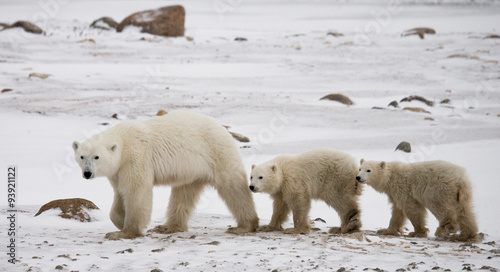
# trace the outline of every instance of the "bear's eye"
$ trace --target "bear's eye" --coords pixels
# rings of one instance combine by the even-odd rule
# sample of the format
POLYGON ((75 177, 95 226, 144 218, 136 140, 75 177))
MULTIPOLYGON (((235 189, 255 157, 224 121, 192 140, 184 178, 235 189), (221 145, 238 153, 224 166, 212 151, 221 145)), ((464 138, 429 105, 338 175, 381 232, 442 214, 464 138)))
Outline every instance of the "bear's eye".
POLYGON ((371 172, 370 168, 369 170, 368 168, 367 172, 371 172))
POLYGON ((94 159, 97 160, 99 159, 99 156, 95 156, 94 159))
POLYGON ((83 160, 85 157, 84 156, 80 156, 81 159, 83 160))
POLYGON ((263 179, 263 176, 259 176, 259 179, 263 179))

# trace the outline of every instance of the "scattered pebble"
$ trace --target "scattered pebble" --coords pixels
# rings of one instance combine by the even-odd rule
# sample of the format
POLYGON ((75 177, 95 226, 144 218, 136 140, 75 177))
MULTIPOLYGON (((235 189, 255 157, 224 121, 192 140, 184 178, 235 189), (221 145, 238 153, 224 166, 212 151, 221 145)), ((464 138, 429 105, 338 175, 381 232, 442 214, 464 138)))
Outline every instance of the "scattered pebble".
POLYGON ((330 94, 323 97, 319 100, 327 100, 336 101, 349 106, 354 104, 352 100, 348 97, 342 94, 334 93, 335 94, 330 94))
POLYGON ((398 144, 398 145, 394 151, 400 150, 404 152, 409 153, 411 152, 411 144, 405 141, 402 141, 402 142, 398 144))

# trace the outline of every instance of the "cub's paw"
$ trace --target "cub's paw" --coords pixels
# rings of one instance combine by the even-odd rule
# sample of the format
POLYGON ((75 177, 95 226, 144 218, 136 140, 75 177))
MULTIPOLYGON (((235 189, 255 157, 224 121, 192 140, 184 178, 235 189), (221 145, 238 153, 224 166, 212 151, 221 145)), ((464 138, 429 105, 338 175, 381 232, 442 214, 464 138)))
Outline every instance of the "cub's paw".
POLYGON ((309 234, 310 232, 310 230, 308 229, 302 229, 292 228, 288 228, 284 230, 284 233, 287 234, 309 234))
POLYGON ((401 234, 400 232, 396 230, 385 229, 381 229, 377 231, 377 234, 381 235, 385 235, 400 236, 401 234))
POLYGON ((118 231, 114 232, 110 232, 105 235, 105 238, 108 239, 112 240, 127 239, 131 239, 143 236, 142 234, 136 234, 129 232, 118 231))
POLYGON ((242 234, 251 232, 255 232, 256 231, 255 228, 247 227, 249 228, 237 227, 231 227, 226 230, 227 233, 236 234, 242 234))
POLYGON ((411 232, 408 235, 408 237, 425 238, 427 237, 427 232, 411 232))
POLYGON ((266 225, 262 225, 264 226, 260 226, 257 230, 257 231, 262 232, 281 231, 284 229, 280 226, 276 227, 277 226, 266 225))
POLYGON ((168 234, 178 232, 182 232, 186 231, 186 229, 178 227, 179 226, 173 226, 159 225, 150 230, 150 232, 153 232, 161 234, 168 234))
POLYGON ((339 227, 332 227, 331 229, 330 227, 329 233, 334 234, 340 234, 341 232, 341 228, 339 227))

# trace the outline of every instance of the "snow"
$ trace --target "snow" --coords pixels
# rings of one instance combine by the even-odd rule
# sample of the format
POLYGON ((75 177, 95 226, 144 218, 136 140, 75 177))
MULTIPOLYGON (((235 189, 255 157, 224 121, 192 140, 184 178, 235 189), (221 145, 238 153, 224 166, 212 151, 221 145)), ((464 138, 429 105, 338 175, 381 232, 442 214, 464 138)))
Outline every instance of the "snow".
MULTIPOLYGON (((89 23, 103 15, 119 21, 134 12, 179 3, 160 1, 101 1, 83 0, 11 1, 1 0, 2 21, 10 23, 21 19, 34 20, 47 34, 40 36, 12 29, 0 31, 0 89, 11 88, 11 92, 0 93, 0 167, 18 165, 17 264, 7 263, 8 225, 6 205, 1 209, 0 236, 6 252, 0 254, 0 271, 52 271, 60 264, 64 271, 149 271, 153 269, 191 271, 278 271, 333 270, 362 271, 367 268, 393 271, 397 269, 455 271, 468 267, 478 271, 484 266, 500 269, 500 220, 498 213, 500 142, 500 39, 482 39, 498 32, 500 5, 494 1, 393 1, 224 1, 186 1, 186 34, 193 39, 155 37, 131 27, 120 33, 88 28, 89 23), (432 215, 428 216, 429 238, 385 237, 376 235, 375 231, 388 225, 391 210, 386 197, 366 186, 361 199, 363 234, 339 236, 327 235, 328 227, 340 225, 338 214, 321 202, 313 202, 310 219, 321 218, 327 222, 314 221, 315 230, 308 235, 285 235, 279 232, 235 236, 224 232, 234 221, 214 189, 207 189, 200 200, 187 232, 168 235, 151 234, 134 240, 107 241, 103 234, 116 230, 108 217, 113 192, 106 178, 85 181, 73 158, 72 141, 84 139, 119 122, 111 117, 115 112, 120 119, 147 119, 161 109, 197 111, 214 117, 233 131, 250 137, 251 143, 239 143, 246 168, 280 154, 297 153, 321 147, 329 147, 347 152, 359 159, 414 161, 444 159, 465 167, 473 183, 475 208, 480 231, 485 234, 484 242, 472 245, 439 241, 433 236, 438 223, 432 215), (85 223, 59 218, 54 210, 33 218, 40 206, 52 200, 73 197, 89 199, 102 209, 92 212, 96 222, 85 223), (389 102, 418 94, 436 103, 431 107, 419 102, 401 103, 399 109, 387 108, 389 102), (437 35, 399 37, 404 30, 422 26, 435 28, 437 35), (351 106, 318 99, 330 93, 343 93, 356 103, 351 106), (412 153, 393 152, 401 140, 412 143, 412 153), (402 107, 421 107, 431 114, 403 111, 402 107), (51 74, 46 80, 28 76, 31 72, 51 74), (447 58, 454 54, 464 54, 478 58, 447 58), (343 33, 341 37, 326 35, 331 31, 343 33), (233 41, 237 37, 248 38, 246 42, 233 41), (439 104, 448 97, 452 104, 439 104)), ((170 188, 155 188, 152 220, 148 228, 164 223, 170 188)), ((272 213, 272 202, 266 194, 253 194, 261 224, 269 223, 272 213)), ((2 199, 8 194, 6 185, 0 187, 2 199)))

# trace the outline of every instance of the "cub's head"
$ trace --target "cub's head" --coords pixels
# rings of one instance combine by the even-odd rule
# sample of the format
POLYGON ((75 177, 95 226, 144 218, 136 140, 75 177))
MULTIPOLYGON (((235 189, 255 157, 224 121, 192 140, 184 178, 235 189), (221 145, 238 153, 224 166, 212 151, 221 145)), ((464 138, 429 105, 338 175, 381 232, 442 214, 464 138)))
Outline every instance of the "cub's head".
POLYGON ((356 180, 361 183, 365 183, 371 185, 378 182, 382 180, 385 175, 386 163, 383 161, 366 161, 361 158, 359 171, 356 180))
POLYGON ((112 176, 118 171, 119 165, 121 159, 118 151, 119 147, 117 143, 106 144, 95 142, 92 138, 82 143, 76 142, 78 141, 73 142, 72 146, 75 153, 75 159, 82 170, 82 176, 86 179, 90 179, 101 176, 112 176))
POLYGON ((257 166, 252 164, 252 169, 250 179, 250 190, 255 193, 259 192, 263 192, 267 193, 272 194, 276 193, 279 189, 281 185, 282 178, 278 166, 271 162, 268 162, 257 166))

